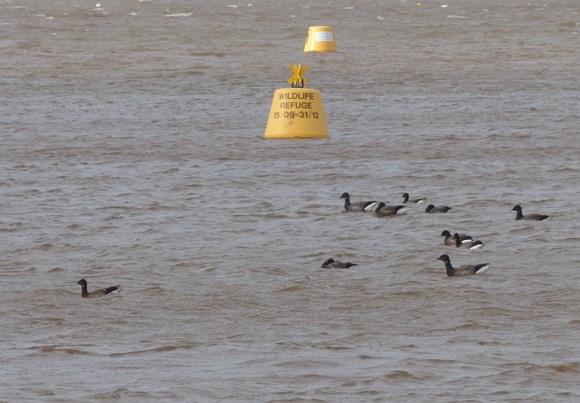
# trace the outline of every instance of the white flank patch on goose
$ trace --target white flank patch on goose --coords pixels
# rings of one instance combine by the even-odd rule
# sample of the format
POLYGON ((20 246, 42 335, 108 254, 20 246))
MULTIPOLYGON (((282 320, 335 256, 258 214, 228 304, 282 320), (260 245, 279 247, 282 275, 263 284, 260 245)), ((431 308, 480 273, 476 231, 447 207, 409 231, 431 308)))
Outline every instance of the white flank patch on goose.
POLYGON ((364 208, 365 212, 374 212, 378 204, 377 202, 374 202, 368 205, 368 206, 364 208))

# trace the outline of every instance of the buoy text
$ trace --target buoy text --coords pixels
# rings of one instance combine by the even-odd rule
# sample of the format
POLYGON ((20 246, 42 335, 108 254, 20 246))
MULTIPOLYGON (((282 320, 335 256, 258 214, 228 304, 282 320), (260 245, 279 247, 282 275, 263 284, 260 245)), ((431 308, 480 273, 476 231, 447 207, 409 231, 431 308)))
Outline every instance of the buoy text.
POLYGON ((280 109, 312 109, 313 107, 314 94, 309 92, 285 92, 279 94, 279 99, 283 102, 280 102, 280 109))

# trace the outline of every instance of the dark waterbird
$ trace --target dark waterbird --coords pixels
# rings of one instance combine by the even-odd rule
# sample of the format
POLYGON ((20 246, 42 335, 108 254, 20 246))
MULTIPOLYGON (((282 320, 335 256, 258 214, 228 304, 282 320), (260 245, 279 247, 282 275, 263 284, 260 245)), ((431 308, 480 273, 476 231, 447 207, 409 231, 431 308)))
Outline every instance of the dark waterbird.
POLYGON ((99 289, 89 292, 88 291, 88 285, 86 279, 82 279, 77 282, 77 284, 82 286, 82 290, 81 295, 84 298, 92 298, 101 297, 119 289, 120 285, 111 286, 106 288, 99 289))
POLYGON ((404 208, 406 206, 402 205, 387 205, 383 202, 380 202, 377 206, 374 212, 375 212, 376 215, 385 216, 396 215, 400 209, 404 208))
POLYGON ((466 248, 472 250, 477 250, 483 248, 484 245, 482 241, 478 240, 474 241, 472 239, 470 240, 462 240, 461 235, 457 233, 455 233, 453 237, 455 241, 455 246, 458 248, 466 248))
POLYGON ((321 268, 334 269, 344 269, 352 267, 358 265, 355 263, 347 262, 343 262, 336 260, 332 258, 328 258, 322 265, 321 268))
MULTIPOLYGON (((444 244, 451 246, 456 245, 456 241, 455 236, 451 234, 449 230, 445 230, 441 233, 440 237, 445 237, 444 240, 444 244)), ((464 234, 460 233, 457 235, 459 235, 461 242, 473 242, 473 238, 471 236, 464 234)))
POLYGON ((426 198, 410 198, 410 197, 409 193, 406 193, 406 192, 402 194, 403 199, 403 203, 424 203, 426 200, 426 198))
POLYGON ((516 216, 516 220, 524 220, 537 221, 541 221, 546 219, 550 217, 549 215, 537 214, 535 214, 523 215, 522 209, 521 205, 517 204, 512 209, 512 210, 517 212, 516 216))
POLYGON ((447 254, 443 254, 437 259, 445 262, 446 272, 448 276, 461 276, 479 274, 483 273, 490 267, 490 263, 477 264, 473 265, 464 265, 458 268, 453 267, 450 260, 449 256, 447 254))
POLYGON ((348 192, 344 192, 339 198, 345 199, 344 207, 346 211, 353 212, 373 212, 377 205, 377 201, 364 201, 354 202, 354 203, 350 201, 350 196, 348 192))
POLYGON ((451 208, 451 207, 445 205, 439 206, 434 206, 433 204, 429 204, 425 210, 425 213, 444 213, 448 212, 451 208))

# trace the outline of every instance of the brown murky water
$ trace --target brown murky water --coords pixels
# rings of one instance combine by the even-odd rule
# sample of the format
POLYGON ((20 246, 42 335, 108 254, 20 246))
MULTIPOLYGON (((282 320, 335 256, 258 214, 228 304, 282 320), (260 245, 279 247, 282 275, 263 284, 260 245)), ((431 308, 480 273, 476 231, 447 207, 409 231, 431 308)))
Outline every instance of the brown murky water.
POLYGON ((100 8, 89 2, 6 0, 0 4, 0 207, 1 259, 0 382, 1 402, 170 401, 361 401, 503 401, 580 401, 580 288, 579 227, 580 154, 579 129, 580 3, 576 1, 345 1, 324 2, 263 0, 245 4, 225 1, 103 1, 100 8), (290 76, 289 63, 308 63, 310 86, 322 92, 331 137, 323 140, 268 141, 263 138, 272 95, 290 76), (403 191, 453 208, 447 215, 424 214, 424 206, 411 206, 400 216, 385 218, 344 212, 339 195, 347 190, 355 201, 370 198, 400 204, 403 191), (339 53, 303 54, 308 25, 333 25, 339 53), (479 277, 448 278, 438 256, 448 252, 454 264, 491 262, 490 270, 479 277), (444 246, 440 234, 444 229, 469 233, 485 242, 484 250, 472 251, 444 246), (91 288, 122 283, 124 291, 96 300, 80 299, 79 278, 86 278, 91 288), (514 203, 523 204, 525 213, 549 213, 553 218, 542 222, 515 221, 514 203), (348 270, 322 270, 319 265, 330 256, 359 264, 348 270))

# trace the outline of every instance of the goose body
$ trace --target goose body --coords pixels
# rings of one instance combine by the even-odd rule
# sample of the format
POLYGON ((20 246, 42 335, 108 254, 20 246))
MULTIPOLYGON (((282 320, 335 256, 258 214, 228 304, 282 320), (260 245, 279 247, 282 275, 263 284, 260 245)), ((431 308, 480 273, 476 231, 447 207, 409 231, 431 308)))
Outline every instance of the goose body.
POLYGON ((82 286, 81 296, 84 298, 94 298, 101 297, 119 289, 120 285, 111 286, 106 288, 103 288, 88 292, 88 285, 86 279, 82 279, 77 282, 77 284, 82 286))
POLYGON ((534 214, 524 215, 523 214, 521 205, 518 204, 514 206, 512 210, 517 212, 516 216, 516 220, 542 221, 550 217, 549 215, 538 214, 534 214))
POLYGON ((451 208, 451 207, 445 205, 439 206, 435 206, 432 204, 429 204, 425 210, 425 213, 444 213, 448 212, 451 208))
MULTIPOLYGON (((452 246, 456 245, 456 243, 455 234, 452 235, 449 230, 445 230, 441 233, 441 237, 445 237, 444 240, 444 244, 447 245, 452 246)), ((465 242, 473 242, 473 238, 471 236, 464 234, 460 233, 458 234, 462 243, 465 242)))
POLYGON ((426 200, 426 198, 415 198, 411 199, 409 193, 406 193, 406 192, 402 194, 404 204, 409 203, 424 203, 426 200))
POLYGON ((482 241, 478 240, 476 241, 475 241, 469 245, 469 249, 472 250, 478 250, 483 248, 484 247, 484 243, 482 241))
POLYGON ((464 265, 458 268, 453 267, 450 260, 449 256, 447 254, 443 254, 437 259, 445 262, 446 272, 448 276, 460 276, 480 274, 485 272, 490 267, 490 263, 477 264, 473 265, 464 265))
POLYGON ((373 212, 377 205, 377 201, 361 201, 352 203, 350 200, 350 196, 348 192, 344 192, 339 198, 345 199, 344 207, 346 211, 353 212, 373 212))
POLYGON ((355 263, 347 262, 343 262, 336 260, 332 258, 328 258, 322 265, 321 268, 334 269, 344 269, 352 267, 358 265, 355 263))
POLYGON ((374 212, 375 212, 376 215, 385 216, 396 215, 400 209, 404 208, 406 206, 402 205, 387 205, 383 202, 380 202, 377 206, 374 212))
POLYGON ((455 242, 455 246, 458 248, 466 248, 472 250, 477 250, 483 248, 484 245, 482 241, 479 240, 475 241, 472 239, 468 240, 464 240, 462 241, 460 234, 456 233, 455 233, 453 237, 453 238, 455 242))

